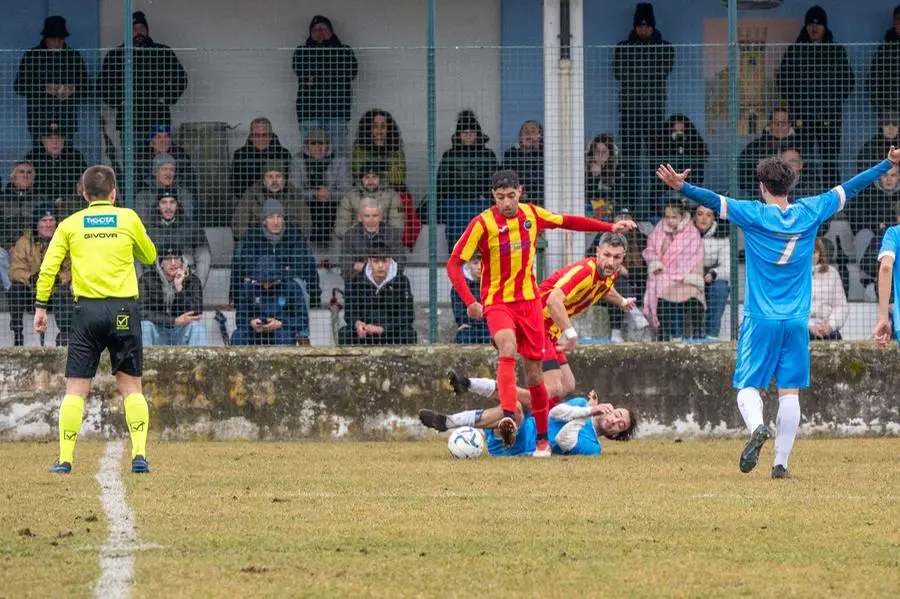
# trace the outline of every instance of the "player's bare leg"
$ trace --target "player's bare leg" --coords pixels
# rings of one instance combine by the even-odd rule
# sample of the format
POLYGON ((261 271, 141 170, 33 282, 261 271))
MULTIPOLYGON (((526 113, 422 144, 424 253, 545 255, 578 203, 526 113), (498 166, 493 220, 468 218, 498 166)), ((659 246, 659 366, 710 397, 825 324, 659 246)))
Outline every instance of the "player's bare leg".
POLYGON ((801 414, 799 402, 799 389, 779 389, 779 407, 776 420, 775 455, 773 467, 771 475, 773 479, 791 478, 788 468, 788 461, 799 425, 801 414))
POLYGON ((505 446, 510 447, 514 444, 518 429, 515 419, 515 414, 517 407, 516 374, 516 365, 517 343, 514 329, 502 329, 494 335, 493 340, 499 352, 497 376, 497 389, 499 396, 499 402, 504 414, 503 418, 499 421, 496 428, 502 439, 505 446))

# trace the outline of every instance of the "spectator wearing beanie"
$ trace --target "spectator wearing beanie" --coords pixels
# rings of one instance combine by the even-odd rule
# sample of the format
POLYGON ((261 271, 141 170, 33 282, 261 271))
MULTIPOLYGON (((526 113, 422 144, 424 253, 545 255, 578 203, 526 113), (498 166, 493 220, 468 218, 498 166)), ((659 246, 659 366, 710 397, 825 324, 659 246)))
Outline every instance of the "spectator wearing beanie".
POLYGON ((355 187, 345 194, 341 202, 335 221, 334 235, 339 240, 343 240, 344 233, 355 224, 363 199, 371 199, 377 202, 384 224, 398 231, 403 231, 405 219, 405 212, 399 194, 385 183, 385 164, 379 161, 372 160, 366 162, 362 167, 355 187))
POLYGON ((161 154, 169 154, 174 158, 180 184, 187 188, 192 194, 197 195, 199 186, 199 175, 189 155, 184 148, 175 144, 173 140, 171 126, 163 124, 151 127, 145 144, 135 158, 135 179, 139 187, 152 184, 154 159, 161 154))
POLYGON ((345 159, 333 153, 330 138, 323 129, 311 129, 306 137, 303 150, 296 155, 291 169, 293 180, 310 209, 312 224, 310 240, 318 247, 325 251, 331 247, 337 208, 347 189, 349 178, 349 165, 345 159))
POLYGON ((153 179, 136 195, 135 202, 136 210, 143 221, 154 218, 158 208, 158 200, 165 193, 171 194, 178 198, 180 211, 183 216, 199 223, 200 218, 199 204, 195 202, 194 197, 190 190, 180 182, 177 160, 171 154, 163 153, 157 155, 152 161, 153 179))
POLYGON ((277 160, 270 160, 259 170, 262 174, 257 184, 247 190, 237 205, 233 216, 232 229, 235 239, 240 240, 244 238, 251 225, 256 223, 259 214, 268 200, 278 201, 283 207, 286 224, 297 227, 306 237, 311 234, 312 222, 309 208, 297 189, 287 179, 287 164, 277 160))

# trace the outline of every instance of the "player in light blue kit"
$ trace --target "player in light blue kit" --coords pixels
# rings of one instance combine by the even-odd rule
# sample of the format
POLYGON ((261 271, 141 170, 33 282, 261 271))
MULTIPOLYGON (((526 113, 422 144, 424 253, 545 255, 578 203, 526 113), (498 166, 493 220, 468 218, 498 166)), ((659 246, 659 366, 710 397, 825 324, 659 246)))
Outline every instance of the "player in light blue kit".
POLYGON ((883 237, 881 246, 878 256, 879 265, 878 284, 878 320, 873 332, 874 337, 879 346, 886 347, 894 337, 900 344, 900 302, 897 298, 900 293, 900 270, 894 268, 897 255, 900 251, 900 223, 887 229, 883 237), (893 289, 895 299, 892 314, 890 308, 890 297, 893 289), (893 318, 893 328, 891 324, 891 315, 893 318))
POLYGON ((807 325, 812 295, 812 260, 815 238, 820 225, 844 208, 847 201, 888 171, 900 161, 900 151, 891 146, 887 160, 818 196, 802 198, 789 204, 787 197, 796 179, 789 165, 779 158, 766 158, 756 166, 759 189, 764 202, 735 200, 687 183, 688 170, 678 173, 669 165, 660 165, 656 175, 670 187, 743 229, 745 237, 746 267, 745 299, 733 385, 737 390, 737 405, 752 436, 741 453, 739 464, 741 472, 750 472, 757 464, 762 446, 771 434, 763 419, 763 408, 759 390, 767 388, 774 376, 778 387, 779 407, 776 422, 775 455, 772 478, 789 478, 788 460, 800 421, 799 390, 809 386, 809 346, 807 325))

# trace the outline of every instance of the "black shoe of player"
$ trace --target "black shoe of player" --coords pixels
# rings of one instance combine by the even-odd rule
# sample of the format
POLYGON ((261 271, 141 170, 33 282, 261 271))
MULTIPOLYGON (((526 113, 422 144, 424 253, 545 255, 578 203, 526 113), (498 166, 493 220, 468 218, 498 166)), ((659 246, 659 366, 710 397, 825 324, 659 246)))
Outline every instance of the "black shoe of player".
POLYGON ((428 409, 423 409, 419 411, 419 416, 420 420, 424 426, 434 429, 440 432, 448 431, 447 422, 447 416, 428 409))
POLYGON ((764 425, 759 425, 753 432, 750 439, 745 446, 740 457, 739 467, 741 472, 748 473, 754 469, 757 465, 761 449, 766 440, 770 438, 771 434, 768 428, 764 425))
POLYGON ((775 465, 772 470, 771 477, 773 479, 788 479, 792 478, 791 475, 785 466, 781 465, 775 465))
POLYGON ((462 394, 468 392, 471 384, 469 378, 458 374, 454 371, 448 371, 448 380, 455 394, 462 394))

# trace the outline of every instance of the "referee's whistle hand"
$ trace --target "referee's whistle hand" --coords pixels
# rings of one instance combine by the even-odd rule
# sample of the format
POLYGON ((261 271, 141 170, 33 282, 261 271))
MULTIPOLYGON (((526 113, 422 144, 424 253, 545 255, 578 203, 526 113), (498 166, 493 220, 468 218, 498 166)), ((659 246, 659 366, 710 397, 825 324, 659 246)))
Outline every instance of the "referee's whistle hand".
POLYGON ((43 308, 35 308, 34 320, 33 322, 34 328, 37 333, 45 333, 48 328, 48 319, 46 310, 43 308))

